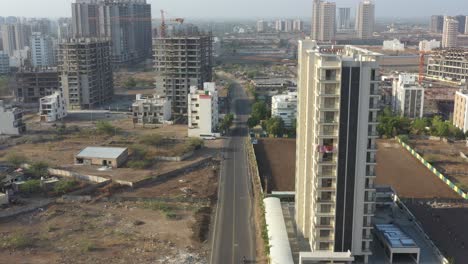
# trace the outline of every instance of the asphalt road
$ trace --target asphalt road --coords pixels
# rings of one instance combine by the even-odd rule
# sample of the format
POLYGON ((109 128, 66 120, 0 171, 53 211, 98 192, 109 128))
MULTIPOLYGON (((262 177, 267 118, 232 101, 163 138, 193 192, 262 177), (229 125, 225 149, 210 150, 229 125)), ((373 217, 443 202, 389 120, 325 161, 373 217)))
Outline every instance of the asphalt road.
POLYGON ((240 85, 236 83, 231 93, 232 102, 231 107, 231 111, 236 114, 236 119, 229 138, 225 142, 223 153, 223 158, 221 169, 218 205, 216 212, 213 232, 212 233, 212 252, 210 256, 210 263, 215 264, 236 264, 243 263, 243 257, 245 256, 248 263, 255 263, 255 234, 253 214, 253 197, 251 181, 248 172, 248 165, 246 151, 244 143, 248 133, 246 123, 250 110, 250 103, 244 91, 240 85))

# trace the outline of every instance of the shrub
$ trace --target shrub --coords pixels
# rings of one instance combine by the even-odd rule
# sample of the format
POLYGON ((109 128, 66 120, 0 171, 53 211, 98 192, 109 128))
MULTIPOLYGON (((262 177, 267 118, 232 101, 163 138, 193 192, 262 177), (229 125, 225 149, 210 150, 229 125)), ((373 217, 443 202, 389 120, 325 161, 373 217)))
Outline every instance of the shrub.
POLYGON ((407 135, 400 135, 399 138, 403 143, 408 143, 409 141, 409 136, 407 135))
POLYGON ((30 167, 26 170, 26 174, 27 174, 32 177, 37 178, 46 177, 49 175, 48 168, 49 170, 49 166, 47 163, 43 162, 34 162, 34 163, 30 165, 30 167))
POLYGON ((113 135, 117 134, 118 130, 118 129, 108 122, 104 121, 98 121, 96 125, 96 129, 99 134, 113 135))
POLYGON ((82 253, 83 252, 89 252, 94 250, 98 248, 96 246, 93 242, 86 240, 85 241, 81 241, 79 247, 82 253))
POLYGON ((20 154, 16 153, 11 153, 7 155, 6 158, 7 163, 17 168, 28 161, 26 157, 20 154))
POLYGON ((15 234, 11 236, 1 239, 0 241, 2 241, 1 246, 2 248, 21 249, 27 248, 33 246, 33 240, 28 236, 24 234, 15 234))
POLYGON ((152 134, 150 135, 146 135, 141 138, 140 141, 141 144, 156 146, 160 146, 164 144, 165 142, 165 138, 158 134, 152 134))
POLYGON ((200 149, 204 146, 204 141, 202 139, 198 138, 190 138, 186 143, 186 145, 189 151, 187 152, 200 149))
POLYGON ((56 194, 64 194, 69 192, 76 188, 76 187, 78 184, 78 182, 74 180, 63 180, 58 182, 57 182, 53 189, 56 194))
POLYGON ((128 162, 128 167, 134 169, 145 169, 150 167, 151 166, 151 162, 148 160, 132 160, 128 162))
POLYGON ((40 180, 34 179, 33 180, 29 180, 24 182, 24 183, 19 186, 20 191, 26 193, 32 194, 41 192, 42 191, 41 184, 40 180))
POLYGON ((427 162, 432 163, 437 161, 437 157, 433 155, 429 154, 428 155, 424 155, 424 158, 427 162))

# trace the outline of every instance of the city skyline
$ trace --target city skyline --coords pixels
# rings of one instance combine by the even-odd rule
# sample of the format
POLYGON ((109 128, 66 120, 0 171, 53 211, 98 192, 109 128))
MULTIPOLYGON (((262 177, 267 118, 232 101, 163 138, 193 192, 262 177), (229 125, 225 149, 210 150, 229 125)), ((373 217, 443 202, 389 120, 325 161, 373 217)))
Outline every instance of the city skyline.
MULTIPOLYGON (((158 17, 160 8, 166 10, 170 16, 192 18, 211 18, 215 19, 226 18, 230 19, 237 18, 263 18, 286 17, 309 17, 312 11, 312 0, 298 0, 293 6, 286 1, 272 0, 274 1, 262 0, 253 1, 241 0, 235 2, 229 1, 203 0, 196 1, 182 0, 147 0, 152 6, 153 19, 158 17), (252 7, 246 10, 246 6, 252 7)), ((442 3, 436 0, 413 0, 409 3, 403 0, 386 1, 382 0, 374 0, 376 7, 376 17, 388 18, 389 17, 401 18, 416 17, 414 18, 428 17, 433 14, 450 15, 456 15, 460 14, 460 10, 468 10, 468 2, 462 3, 458 0, 447 0, 442 3), (423 6, 425 8, 417 8, 423 6)), ((62 17, 71 17, 71 11, 70 7, 73 0, 47 0, 48 4, 46 14, 43 1, 31 0, 18 0, 14 1, 0 1, 0 16, 39 17, 49 17, 53 18, 62 17)), ((360 0, 336 0, 337 7, 352 7, 352 16, 355 16, 356 8, 360 0)))

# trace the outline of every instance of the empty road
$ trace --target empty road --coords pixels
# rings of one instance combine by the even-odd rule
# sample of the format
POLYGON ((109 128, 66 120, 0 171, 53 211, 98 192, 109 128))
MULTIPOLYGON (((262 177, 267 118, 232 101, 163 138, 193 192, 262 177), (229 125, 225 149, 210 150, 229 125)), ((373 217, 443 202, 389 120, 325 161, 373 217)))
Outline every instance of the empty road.
POLYGON ((215 264, 237 264, 242 263, 242 258, 245 256, 249 263, 255 263, 255 234, 253 214, 253 197, 251 181, 248 172, 248 164, 245 146, 245 140, 248 135, 246 123, 250 110, 250 103, 241 85, 236 83, 231 92, 232 103, 231 104, 231 112, 236 113, 236 118, 234 126, 228 138, 225 142, 223 153, 224 158, 221 165, 218 205, 215 217, 212 235, 212 251, 210 257, 210 263, 215 264))

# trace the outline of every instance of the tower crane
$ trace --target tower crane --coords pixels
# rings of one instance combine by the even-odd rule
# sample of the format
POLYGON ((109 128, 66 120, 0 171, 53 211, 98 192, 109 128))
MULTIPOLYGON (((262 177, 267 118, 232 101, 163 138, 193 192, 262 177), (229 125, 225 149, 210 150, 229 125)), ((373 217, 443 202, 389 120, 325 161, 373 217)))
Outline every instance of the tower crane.
POLYGON ((161 16, 160 34, 161 37, 166 37, 166 32, 167 26, 166 21, 173 22, 180 24, 180 25, 184 23, 185 19, 183 18, 178 18, 166 19, 165 15, 168 13, 163 10, 160 10, 161 16))

